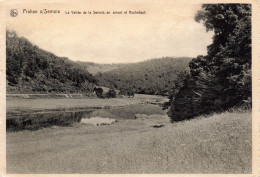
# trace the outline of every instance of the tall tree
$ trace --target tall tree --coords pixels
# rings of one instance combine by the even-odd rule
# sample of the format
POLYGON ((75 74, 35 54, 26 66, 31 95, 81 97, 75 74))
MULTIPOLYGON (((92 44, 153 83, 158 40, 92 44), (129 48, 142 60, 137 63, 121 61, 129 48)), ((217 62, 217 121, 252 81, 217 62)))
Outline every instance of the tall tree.
POLYGON ((207 31, 214 31, 213 43, 208 46, 208 54, 205 56, 199 56, 195 58, 189 63, 190 71, 189 82, 180 89, 173 97, 175 98, 171 103, 170 115, 173 120, 181 120, 198 115, 224 111, 234 106, 238 106, 251 101, 251 5, 247 4, 203 4, 201 10, 197 12, 195 19, 198 23, 202 21, 207 31), (187 97, 188 94, 191 103, 185 106, 178 103, 183 101, 180 99, 187 97), (190 110, 188 115, 186 113, 188 108, 190 110), (193 83, 191 88, 189 83, 193 83), (190 112, 194 111, 193 116, 190 112))

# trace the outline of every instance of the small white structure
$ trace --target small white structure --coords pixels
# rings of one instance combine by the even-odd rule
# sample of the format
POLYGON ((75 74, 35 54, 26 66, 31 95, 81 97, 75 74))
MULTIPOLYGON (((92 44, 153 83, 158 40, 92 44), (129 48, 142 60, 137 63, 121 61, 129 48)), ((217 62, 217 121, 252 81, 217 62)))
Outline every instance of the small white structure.
POLYGON ((85 124, 89 124, 97 126, 104 125, 109 125, 115 123, 113 122, 117 122, 117 120, 115 119, 106 118, 98 117, 91 117, 93 118, 89 118, 81 119, 81 123, 85 124))

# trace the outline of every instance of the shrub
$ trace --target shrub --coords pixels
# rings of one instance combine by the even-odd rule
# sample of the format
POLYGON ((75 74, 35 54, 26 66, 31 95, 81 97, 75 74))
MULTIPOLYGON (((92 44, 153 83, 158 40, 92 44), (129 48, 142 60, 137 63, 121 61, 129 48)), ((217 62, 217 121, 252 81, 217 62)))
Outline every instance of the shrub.
POLYGON ((116 91, 113 89, 108 89, 110 90, 106 93, 105 98, 116 98, 116 91))
POLYGON ((98 98, 104 98, 103 91, 103 89, 101 88, 96 88, 95 86, 94 91, 96 94, 98 98))

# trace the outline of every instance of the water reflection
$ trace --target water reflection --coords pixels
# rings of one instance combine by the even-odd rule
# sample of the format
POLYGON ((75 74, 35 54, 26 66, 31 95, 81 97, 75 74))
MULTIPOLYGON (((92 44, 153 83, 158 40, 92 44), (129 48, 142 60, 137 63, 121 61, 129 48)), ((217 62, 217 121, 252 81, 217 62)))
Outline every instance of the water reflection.
POLYGON ((116 120, 121 119, 135 119, 137 114, 153 115, 156 114, 162 115, 166 115, 166 112, 162 110, 160 106, 149 104, 137 104, 135 105, 123 106, 119 106, 114 108, 94 109, 89 108, 84 110, 75 108, 74 110, 68 111, 60 110, 45 112, 31 113, 15 114, 7 113, 7 119, 6 123, 7 131, 31 130, 37 130, 43 127, 60 126, 68 126, 76 122, 80 122, 82 118, 98 117, 116 119, 116 120))
POLYGON ((30 130, 37 130, 44 127, 59 126, 68 126, 75 122, 80 122, 82 118, 90 118, 93 111, 94 110, 86 110, 82 111, 66 111, 46 112, 37 113, 17 114, 7 114, 6 126, 6 130, 9 131, 30 130))

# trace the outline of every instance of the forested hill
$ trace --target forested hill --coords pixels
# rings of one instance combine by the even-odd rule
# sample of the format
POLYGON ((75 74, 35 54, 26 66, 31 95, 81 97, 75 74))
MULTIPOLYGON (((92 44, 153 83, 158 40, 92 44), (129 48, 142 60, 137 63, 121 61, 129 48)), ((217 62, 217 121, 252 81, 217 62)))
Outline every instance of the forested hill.
POLYGON ((7 88, 7 93, 87 93, 93 90, 93 86, 95 81, 94 77, 88 72, 79 64, 71 61, 67 58, 55 56, 55 55, 49 52, 43 50, 29 42, 28 40, 22 37, 18 37, 16 33, 14 32, 7 31, 6 36, 6 66, 7 88))
POLYGON ((147 94, 151 94, 168 95, 172 89, 173 83, 179 72, 188 69, 188 64, 191 60, 191 58, 176 58, 166 57, 164 58, 154 59, 142 62, 127 65, 123 67, 106 72, 97 74, 96 76, 99 85, 101 85, 112 88, 115 88, 122 91, 132 90, 137 93, 147 94))
POLYGON ((93 75, 95 75, 99 73, 103 73, 106 72, 120 68, 124 67, 128 65, 128 63, 112 64, 102 64, 91 62, 89 62, 77 61, 77 63, 84 67, 87 71, 93 75))

